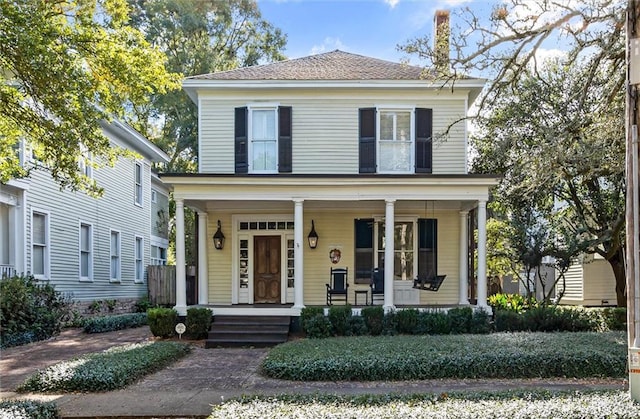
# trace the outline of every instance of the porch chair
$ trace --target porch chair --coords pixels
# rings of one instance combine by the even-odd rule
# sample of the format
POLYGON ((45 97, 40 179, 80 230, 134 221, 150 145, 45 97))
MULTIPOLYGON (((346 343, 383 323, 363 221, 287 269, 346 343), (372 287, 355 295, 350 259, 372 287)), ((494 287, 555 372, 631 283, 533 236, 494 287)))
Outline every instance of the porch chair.
POLYGON ((327 305, 332 305, 334 299, 337 300, 344 300, 345 304, 348 304, 348 268, 330 268, 330 284, 326 284, 327 289, 326 296, 326 301, 327 305))
POLYGON ((414 280, 413 288, 429 291, 436 292, 438 291, 446 276, 447 275, 435 275, 431 273, 424 277, 416 277, 414 280))
POLYGON ((384 301, 384 272, 380 268, 376 268, 372 270, 370 286, 371 288, 371 303, 373 306, 376 296, 379 300, 381 296, 384 301))

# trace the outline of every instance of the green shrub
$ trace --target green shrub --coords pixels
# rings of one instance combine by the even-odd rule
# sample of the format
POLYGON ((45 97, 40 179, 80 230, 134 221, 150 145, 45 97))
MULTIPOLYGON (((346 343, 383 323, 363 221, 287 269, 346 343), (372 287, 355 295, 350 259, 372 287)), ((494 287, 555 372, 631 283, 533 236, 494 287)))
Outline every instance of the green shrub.
POLYGON ((147 325, 147 313, 131 313, 129 314, 125 314, 110 316, 105 316, 90 318, 84 320, 84 333, 100 333, 138 327, 147 325))
POLYGON ((451 329, 449 316, 443 312, 435 310, 436 311, 428 311, 420 312, 418 319, 415 334, 449 334, 451 329))
POLYGON ((459 307, 448 310, 447 315, 449 319, 450 327, 450 332, 454 334, 469 333, 471 329, 471 325, 473 316, 473 309, 470 307, 459 307))
POLYGON ((170 308, 152 308, 147 311, 148 322, 152 335, 159 337, 168 338, 175 335, 175 327, 177 323, 178 315, 177 310, 170 308))
POLYGON ((364 319, 362 316, 352 316, 348 318, 346 336, 360 336, 368 334, 368 329, 364 319))
POLYGON ((398 334, 397 325, 396 311, 389 311, 384 314, 383 323, 383 327, 382 334, 389 336, 398 334))
POLYGON ((488 311, 483 308, 480 308, 472 312, 472 317, 470 327, 470 333, 479 334, 487 334, 492 332, 491 315, 488 311))
POLYGON ((25 380, 23 384, 18 387, 17 391, 24 392, 90 392, 109 391, 122 388, 147 374, 157 371, 189 353, 191 348, 187 345, 175 342, 155 342, 149 343, 128 345, 112 348, 104 352, 91 354, 72 360, 59 363, 39 371, 25 380))
POLYGON ((332 327, 330 322, 328 318, 322 314, 317 314, 313 317, 307 318, 305 322, 305 328, 304 330, 307 337, 313 339, 321 339, 330 337, 332 333, 332 327))
POLYGON ((613 307, 611 308, 605 308, 597 311, 601 319, 602 330, 627 330, 627 312, 626 308, 622 307, 613 307))
POLYGON ((594 330, 598 327, 583 310, 569 307, 567 308, 551 306, 540 306, 526 310, 523 314, 523 323, 526 330, 547 332, 556 331, 585 331, 594 330))
POLYGON ((342 336, 346 335, 348 329, 348 325, 349 319, 352 315, 352 311, 351 306, 348 304, 344 306, 331 306, 328 311, 328 318, 331 324, 332 330, 334 335, 342 336))
POLYGON ((51 402, 44 402, 32 400, 0 400, 0 418, 27 419, 57 419, 60 417, 56 405, 51 402))
POLYGON ((212 314, 210 310, 206 308, 200 308, 194 307, 187 310, 186 323, 186 335, 193 339, 202 339, 207 338, 212 320, 212 314))
POLYGON ((273 348, 263 362, 261 371, 273 378, 306 381, 338 381, 417 380, 450 378, 461 379, 479 379, 550 378, 554 377, 575 378, 601 377, 618 378, 627 377, 627 341, 624 332, 578 332, 574 333, 496 333, 485 335, 464 334, 460 335, 425 336, 405 335, 393 336, 330 338, 319 341, 303 340, 291 341, 273 348))
POLYGON ((0 279, 0 328, 2 332, 0 347, 14 346, 32 341, 47 339, 59 333, 63 325, 69 317, 71 312, 71 306, 70 299, 57 291, 50 284, 38 281, 32 276, 16 276, 0 279))
POLYGON ((495 313, 495 317, 494 326, 496 331, 499 332, 511 331, 512 332, 522 331, 526 330, 523 319, 523 317, 520 313, 513 311, 509 310, 497 309, 495 313))
POLYGON ((305 307, 301 310, 300 321, 302 330, 306 332, 307 328, 307 324, 310 319, 320 315, 324 316, 324 307, 305 307))
POLYGON ((361 314, 363 318, 369 333, 374 336, 380 335, 383 330, 384 319, 385 315, 383 307, 379 306, 373 306, 371 307, 366 307, 361 310, 361 314))
POLYGON ((514 311, 519 313, 526 309, 539 306, 534 297, 528 299, 518 294, 506 294, 500 293, 492 295, 488 299, 488 304, 495 309, 514 311))
POLYGON ((396 318, 396 327, 398 332, 404 334, 414 334, 416 331, 416 327, 418 323, 418 317, 419 313, 417 309, 404 309, 396 311, 395 320, 396 318))
POLYGON ((149 308, 154 308, 154 307, 150 300, 148 296, 145 296, 141 298, 135 303, 134 308, 135 312, 140 313, 146 313, 149 308))

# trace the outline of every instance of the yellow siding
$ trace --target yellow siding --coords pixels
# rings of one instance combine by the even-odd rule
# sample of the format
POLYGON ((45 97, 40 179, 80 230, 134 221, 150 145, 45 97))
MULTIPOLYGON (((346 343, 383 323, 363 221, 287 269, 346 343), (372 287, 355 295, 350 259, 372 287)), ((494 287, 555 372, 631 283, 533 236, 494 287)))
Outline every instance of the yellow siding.
MULTIPOLYGON (((391 91, 356 91, 338 92, 334 90, 285 92, 279 91, 255 91, 213 96, 201 91, 200 102, 200 172, 205 173, 234 173, 234 108, 258 102, 276 103, 285 106, 292 106, 293 166, 294 173, 325 174, 329 173, 358 174, 358 108, 382 105, 407 105, 434 109, 434 134, 442 133, 452 123, 465 115, 465 97, 463 93, 391 91)), ((437 138, 433 148, 434 174, 461 174, 466 172, 466 149, 464 123, 457 123, 446 138, 437 138)))
POLYGON ((593 262, 583 265, 584 283, 584 305, 602 305, 602 300, 606 300, 612 304, 616 304, 615 279, 611 266, 606 260, 600 259, 594 259, 593 262))
POLYGON ((420 304, 457 304, 459 301, 459 245, 460 226, 459 215, 457 212, 437 212, 438 224, 438 275, 447 275, 438 292, 420 291, 420 304))
MULTIPOLYGON (((213 240, 207 240, 208 265, 208 276, 209 280, 208 293, 208 299, 210 304, 231 304, 231 296, 232 259, 231 230, 222 228, 225 234, 225 244, 223 250, 216 250, 213 246, 213 240)), ((219 219, 223 226, 231 226, 231 214, 222 214, 217 213, 213 216, 209 215, 207 225, 207 238, 213 237, 217 229, 217 220, 219 219)))

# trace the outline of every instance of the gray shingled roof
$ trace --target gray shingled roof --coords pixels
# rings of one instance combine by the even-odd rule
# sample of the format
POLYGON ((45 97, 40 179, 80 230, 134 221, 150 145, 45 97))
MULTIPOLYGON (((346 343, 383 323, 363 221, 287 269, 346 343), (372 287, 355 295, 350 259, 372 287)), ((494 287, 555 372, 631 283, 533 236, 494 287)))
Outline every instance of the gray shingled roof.
POLYGON ((235 69, 227 71, 194 76, 187 79, 194 80, 417 80, 421 79, 423 68, 404 64, 396 63, 337 50, 330 52, 294 59, 267 64, 235 69))

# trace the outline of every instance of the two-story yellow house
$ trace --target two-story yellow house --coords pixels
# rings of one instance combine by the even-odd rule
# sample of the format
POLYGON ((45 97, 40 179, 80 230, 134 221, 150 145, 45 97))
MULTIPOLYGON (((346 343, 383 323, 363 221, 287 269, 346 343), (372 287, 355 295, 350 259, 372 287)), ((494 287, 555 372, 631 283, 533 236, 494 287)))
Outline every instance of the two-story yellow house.
POLYGON ((486 306, 486 280, 474 285, 474 276, 485 279, 486 207, 489 188, 497 182, 494 176, 468 174, 467 111, 484 86, 484 80, 471 78, 455 81, 455 85, 423 77, 423 68, 337 51, 263 65, 189 77, 182 86, 197 105, 199 114, 199 174, 162 174, 163 181, 172 185, 176 208, 177 311, 186 313, 184 258, 184 206, 196 209, 199 221, 198 302, 211 308, 214 314, 247 313, 298 315, 304 306, 326 305, 331 267, 347 268, 349 285, 347 301, 355 304, 355 291, 360 291, 358 305, 372 302, 367 292, 373 268, 380 268, 384 277, 384 293, 380 300, 386 309, 402 306, 468 306, 470 288, 477 306, 486 306), (414 278, 432 278, 435 274, 447 276, 435 293, 414 287, 414 278), (473 236, 469 225, 478 224, 477 266, 471 270, 473 236), (221 232, 225 239, 222 245, 214 246, 221 232), (311 246, 314 233, 318 236, 315 248, 311 246))

